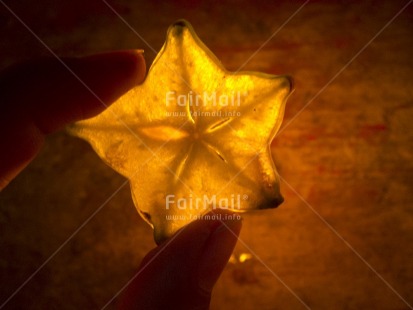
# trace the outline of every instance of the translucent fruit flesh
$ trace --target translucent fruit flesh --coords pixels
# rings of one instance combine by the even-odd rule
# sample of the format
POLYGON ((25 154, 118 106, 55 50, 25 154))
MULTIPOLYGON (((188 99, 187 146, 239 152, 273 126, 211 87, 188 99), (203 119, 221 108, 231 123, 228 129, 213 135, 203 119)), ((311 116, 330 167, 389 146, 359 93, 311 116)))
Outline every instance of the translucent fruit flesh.
POLYGON ((88 141, 100 157, 112 168, 130 180, 134 203, 140 213, 154 228, 155 240, 158 242, 170 236, 182 227, 213 207, 230 208, 233 212, 275 207, 283 201, 279 191, 279 182, 271 156, 269 146, 281 124, 286 99, 291 90, 291 83, 289 77, 250 72, 230 72, 225 70, 213 54, 200 40, 187 21, 178 21, 169 28, 166 41, 151 67, 144 83, 131 90, 98 116, 79 122, 68 128, 69 132, 88 141))

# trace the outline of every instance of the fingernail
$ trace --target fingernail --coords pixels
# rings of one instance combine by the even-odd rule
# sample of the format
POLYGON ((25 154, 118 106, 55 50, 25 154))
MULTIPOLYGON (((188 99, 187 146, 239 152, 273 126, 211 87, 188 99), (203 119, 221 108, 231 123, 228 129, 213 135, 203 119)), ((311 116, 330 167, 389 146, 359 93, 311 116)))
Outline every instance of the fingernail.
POLYGON ((241 227, 241 216, 238 214, 226 214, 225 217, 215 229, 208 239, 204 248, 198 269, 198 284, 201 289, 207 292, 211 292, 215 284, 227 263, 236 244, 241 227))
POLYGON ((146 70, 145 65, 144 55, 144 50, 140 49, 131 49, 129 50, 120 50, 105 52, 83 57, 80 59, 86 60, 90 64, 93 62, 99 68, 110 68, 115 74, 130 75, 135 77, 139 83, 143 78, 146 70))

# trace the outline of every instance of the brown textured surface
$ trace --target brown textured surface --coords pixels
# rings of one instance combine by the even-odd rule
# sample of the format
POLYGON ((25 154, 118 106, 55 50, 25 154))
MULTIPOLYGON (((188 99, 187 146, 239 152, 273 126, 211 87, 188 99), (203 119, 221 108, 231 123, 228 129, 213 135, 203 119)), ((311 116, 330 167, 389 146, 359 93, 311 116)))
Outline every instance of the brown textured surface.
MULTIPOLYGON (((409 303, 413 305, 413 246, 413 113, 412 90, 413 40, 411 34, 413 23, 413 4, 388 27, 320 94, 315 96, 371 38, 396 14, 407 1, 389 1, 341 2, 315 1, 309 3, 276 34, 246 65, 244 69, 279 74, 288 73, 295 77, 296 91, 288 101, 284 129, 273 144, 274 157, 282 177, 409 303), (293 122, 288 123, 310 100, 310 104, 293 122)), ((51 135, 41 155, 0 195, 0 303, 7 299, 96 210, 100 210, 15 296, 5 307, 12 309, 46 309, 101 308, 128 280, 142 257, 153 245, 151 229, 140 219, 134 208, 127 185, 122 187, 102 208, 98 209, 124 183, 124 179, 103 164, 87 144, 62 133, 51 135)), ((408 308, 315 214, 287 184, 283 183, 284 204, 278 210, 262 211, 246 215, 241 238, 257 256, 244 263, 229 264, 215 289, 212 304, 212 309, 303 309, 302 305, 274 274, 313 309, 401 309, 408 308)), ((114 7, 156 51, 162 46, 168 24, 182 17, 190 21, 200 36, 228 69, 237 70, 304 2, 283 2, 272 4, 229 1, 218 2, 182 1, 143 3, 126 1, 111 2, 114 7)), ((59 55, 79 55, 114 49, 144 48, 149 64, 156 55, 101 1, 42 1, 31 4, 20 1, 7 1, 16 13, 59 55)), ((0 5, 1 67, 26 58, 48 54, 47 50, 8 12, 0 5)), ((250 251, 239 243, 235 255, 250 251)))

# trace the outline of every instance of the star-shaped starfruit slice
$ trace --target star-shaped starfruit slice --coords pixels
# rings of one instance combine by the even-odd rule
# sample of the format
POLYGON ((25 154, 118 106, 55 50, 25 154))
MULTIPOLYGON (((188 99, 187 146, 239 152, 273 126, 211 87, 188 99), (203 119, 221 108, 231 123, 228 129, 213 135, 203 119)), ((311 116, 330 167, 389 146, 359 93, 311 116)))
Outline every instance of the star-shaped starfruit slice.
POLYGON ((286 99, 291 90, 291 83, 289 77, 250 72, 228 72, 215 56, 200 40, 188 22, 180 20, 169 27, 165 43, 152 65, 144 82, 128 92, 98 116, 76 123, 68 129, 71 133, 88 141, 100 157, 112 168, 130 180, 133 199, 140 214, 154 229, 155 240, 159 242, 175 233, 178 229, 213 208, 226 208, 238 212, 279 206, 283 199, 279 191, 279 182, 270 151, 270 144, 281 124, 286 99))

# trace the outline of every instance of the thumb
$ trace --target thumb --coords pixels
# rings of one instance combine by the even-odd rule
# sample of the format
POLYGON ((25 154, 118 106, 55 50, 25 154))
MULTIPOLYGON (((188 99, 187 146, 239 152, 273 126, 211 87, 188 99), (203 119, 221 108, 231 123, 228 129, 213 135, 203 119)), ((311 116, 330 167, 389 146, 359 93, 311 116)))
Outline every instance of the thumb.
POLYGON ((224 210, 216 210, 207 214, 200 219, 191 223, 180 230, 172 237, 150 252, 143 260, 136 274, 120 300, 119 309, 166 309, 170 308, 189 309, 208 309, 211 297, 212 289, 227 263, 236 243, 241 227, 241 216, 224 210))

